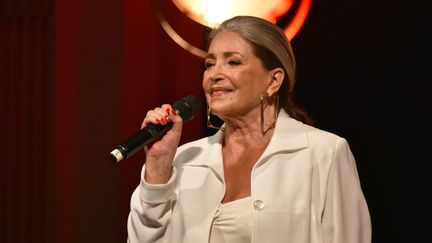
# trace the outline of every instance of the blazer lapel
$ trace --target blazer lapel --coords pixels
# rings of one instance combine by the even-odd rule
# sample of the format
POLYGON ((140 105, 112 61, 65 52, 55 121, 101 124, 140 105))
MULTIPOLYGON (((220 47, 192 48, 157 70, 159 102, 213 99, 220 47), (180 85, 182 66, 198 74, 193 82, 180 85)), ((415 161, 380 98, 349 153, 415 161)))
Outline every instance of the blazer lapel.
POLYGON ((217 133, 209 137, 204 138, 196 142, 196 146, 188 146, 188 148, 180 152, 177 159, 182 162, 182 166, 186 166, 205 167, 211 169, 223 182, 223 175, 222 150, 221 140, 223 135, 223 131, 218 131, 217 133))
POLYGON ((255 167, 259 166, 269 156, 276 153, 285 152, 291 152, 306 148, 309 144, 305 130, 305 125, 302 123, 292 118, 282 109, 279 114, 275 129, 274 134, 268 146, 258 161, 255 167))
MULTIPOLYGON (((254 167, 258 166, 266 160, 265 158, 273 154, 281 152, 291 152, 308 147, 309 143, 305 131, 305 125, 302 123, 292 118, 283 110, 280 111, 276 125, 274 134, 268 146, 254 167)), ((221 143, 223 134, 222 130, 212 136, 196 141, 196 146, 189 146, 178 154, 176 160, 181 161, 182 166, 197 166, 210 168, 222 181, 224 176, 222 158, 222 147, 221 143)))

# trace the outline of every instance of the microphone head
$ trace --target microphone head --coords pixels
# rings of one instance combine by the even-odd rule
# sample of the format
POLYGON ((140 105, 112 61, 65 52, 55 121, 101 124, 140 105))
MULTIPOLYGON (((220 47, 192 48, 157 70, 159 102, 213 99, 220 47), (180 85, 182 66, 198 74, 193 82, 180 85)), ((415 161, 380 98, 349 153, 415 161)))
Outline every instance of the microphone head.
POLYGON ((184 123, 185 122, 192 120, 195 115, 202 109, 202 105, 200 101, 197 97, 193 95, 188 95, 190 96, 186 96, 179 100, 174 103, 173 106, 177 111, 182 118, 184 123))

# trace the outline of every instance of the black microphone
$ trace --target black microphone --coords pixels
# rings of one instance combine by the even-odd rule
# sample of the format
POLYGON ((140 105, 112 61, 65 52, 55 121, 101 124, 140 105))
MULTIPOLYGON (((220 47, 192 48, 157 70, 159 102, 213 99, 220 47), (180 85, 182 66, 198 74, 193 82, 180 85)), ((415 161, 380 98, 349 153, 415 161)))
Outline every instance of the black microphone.
MULTIPOLYGON (((112 161, 116 163, 121 161, 123 159, 129 157, 148 144, 154 141, 161 136, 167 132, 173 125, 171 122, 164 125, 160 125, 150 124, 143 128, 138 132, 132 136, 123 143, 117 146, 117 148, 110 152, 109 156, 112 161)), ((193 119, 193 118, 203 106, 197 97, 192 95, 190 95, 182 98, 174 103, 173 107, 183 120, 184 123, 193 119)))

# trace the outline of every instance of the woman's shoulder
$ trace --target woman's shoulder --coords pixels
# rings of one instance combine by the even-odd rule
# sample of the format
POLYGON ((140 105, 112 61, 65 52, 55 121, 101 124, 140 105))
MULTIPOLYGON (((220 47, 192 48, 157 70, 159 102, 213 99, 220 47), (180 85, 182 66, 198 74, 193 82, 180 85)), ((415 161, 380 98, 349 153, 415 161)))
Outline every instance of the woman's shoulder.
POLYGON ((315 127, 310 126, 308 125, 304 125, 306 135, 308 138, 309 144, 309 148, 313 151, 320 153, 328 153, 332 154, 335 152, 344 148, 348 149, 349 145, 347 139, 337 134, 315 127))
POLYGON ((328 140, 338 140, 343 139, 343 137, 333 132, 317 127, 312 126, 305 124, 304 123, 304 128, 306 133, 312 138, 328 140))
POLYGON ((340 135, 320 128, 312 126, 299 122, 301 121, 296 121, 301 124, 299 125, 301 126, 303 131, 307 138, 310 146, 321 147, 335 147, 342 143, 347 143, 347 141, 344 137, 340 135))
POLYGON ((318 145, 323 144, 321 145, 330 144, 335 144, 344 139, 344 138, 336 134, 329 131, 323 130, 323 129, 306 124, 291 117, 285 112, 281 112, 279 119, 280 123, 279 127, 275 130, 280 134, 284 135, 288 137, 300 135, 302 136, 306 136, 309 143, 318 145))

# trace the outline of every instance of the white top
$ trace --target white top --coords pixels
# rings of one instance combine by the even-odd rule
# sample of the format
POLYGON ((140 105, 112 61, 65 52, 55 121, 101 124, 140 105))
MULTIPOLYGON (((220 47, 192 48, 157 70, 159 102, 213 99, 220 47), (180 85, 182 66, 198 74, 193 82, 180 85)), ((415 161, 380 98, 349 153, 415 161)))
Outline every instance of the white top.
POLYGON ((213 223, 211 229, 210 239, 210 243, 251 243, 252 225, 252 210, 251 197, 244 198, 233 201, 227 203, 221 204, 215 214, 213 223))

